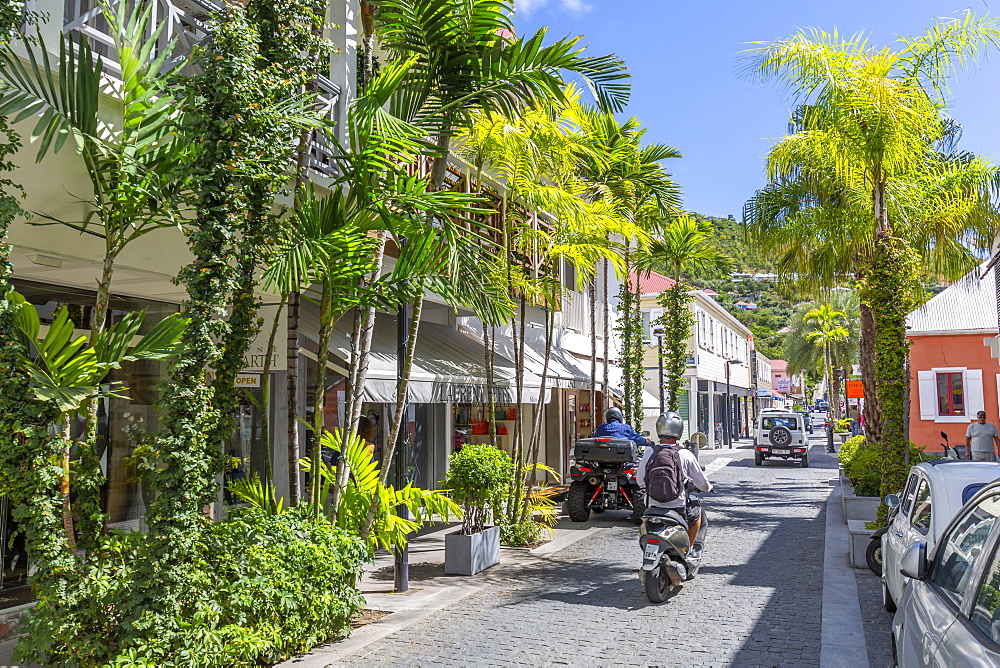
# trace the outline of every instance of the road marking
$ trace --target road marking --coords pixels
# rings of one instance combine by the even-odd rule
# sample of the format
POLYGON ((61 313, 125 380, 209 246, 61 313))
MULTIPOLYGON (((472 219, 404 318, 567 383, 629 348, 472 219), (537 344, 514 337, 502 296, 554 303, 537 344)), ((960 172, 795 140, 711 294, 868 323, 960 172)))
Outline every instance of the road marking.
POLYGON ((718 457, 707 465, 704 472, 706 476, 710 475, 723 468, 729 463, 733 461, 732 458, 724 457, 718 457))

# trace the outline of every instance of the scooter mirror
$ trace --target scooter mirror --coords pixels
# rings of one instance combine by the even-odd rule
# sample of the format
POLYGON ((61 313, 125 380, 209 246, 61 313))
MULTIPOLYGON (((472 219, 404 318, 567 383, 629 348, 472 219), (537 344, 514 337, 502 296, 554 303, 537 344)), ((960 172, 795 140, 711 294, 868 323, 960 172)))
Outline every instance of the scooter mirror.
POLYGON ((940 434, 941 438, 947 443, 949 439, 947 433, 943 431, 941 431, 940 434))
POLYGON ((651 434, 650 433, 648 430, 645 430, 641 432, 641 434, 642 436, 647 437, 651 434))

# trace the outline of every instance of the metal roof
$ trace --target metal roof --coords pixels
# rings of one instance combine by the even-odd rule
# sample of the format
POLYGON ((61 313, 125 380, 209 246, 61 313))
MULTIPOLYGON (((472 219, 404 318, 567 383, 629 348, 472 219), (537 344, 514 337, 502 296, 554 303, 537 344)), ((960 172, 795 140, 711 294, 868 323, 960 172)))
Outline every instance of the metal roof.
POLYGON ((998 329, 998 307, 994 273, 990 272, 984 279, 980 280, 976 270, 932 298, 921 307, 909 314, 906 323, 909 335, 963 333, 996 333, 998 329))

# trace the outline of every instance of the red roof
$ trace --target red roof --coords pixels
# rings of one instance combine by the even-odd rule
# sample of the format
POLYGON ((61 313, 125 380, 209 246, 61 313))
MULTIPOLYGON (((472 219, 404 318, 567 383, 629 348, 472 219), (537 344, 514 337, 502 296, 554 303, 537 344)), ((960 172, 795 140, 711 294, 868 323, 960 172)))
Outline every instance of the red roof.
MULTIPOLYGON (((673 279, 655 272, 651 272, 647 275, 644 271, 639 277, 639 289, 640 294, 659 294, 671 288, 676 283, 673 279)), ((636 272, 632 270, 629 276, 629 286, 634 289, 636 277, 636 272)))

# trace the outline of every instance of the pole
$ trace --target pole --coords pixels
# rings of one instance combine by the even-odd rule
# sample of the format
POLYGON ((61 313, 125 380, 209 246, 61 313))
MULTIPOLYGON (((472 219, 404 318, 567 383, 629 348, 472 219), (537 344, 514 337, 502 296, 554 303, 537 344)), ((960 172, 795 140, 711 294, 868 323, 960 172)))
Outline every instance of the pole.
POLYGON ((730 365, 728 361, 725 363, 726 379, 726 391, 724 397, 725 402, 723 419, 724 439, 728 448, 732 449, 731 426, 731 411, 730 384, 730 365))
MULTIPOLYGON (((401 382, 404 375, 405 359, 409 334, 409 311, 408 304, 402 303, 399 307, 397 317, 397 364, 398 382, 401 382)), ((399 432, 396 454, 396 489, 402 489, 407 484, 408 440, 408 432, 405 423, 399 432)), ((408 592, 408 546, 395 551, 394 570, 394 591, 398 593, 408 592)), ((398 507, 398 513, 404 514, 408 511, 404 504, 398 507)), ((405 420, 405 413, 407 409, 405 397, 401 409, 404 413, 402 419, 405 420)))
POLYGON ((658 354, 659 388, 659 413, 662 415, 665 411, 664 388, 664 369, 663 360, 662 335, 658 335, 658 354))

